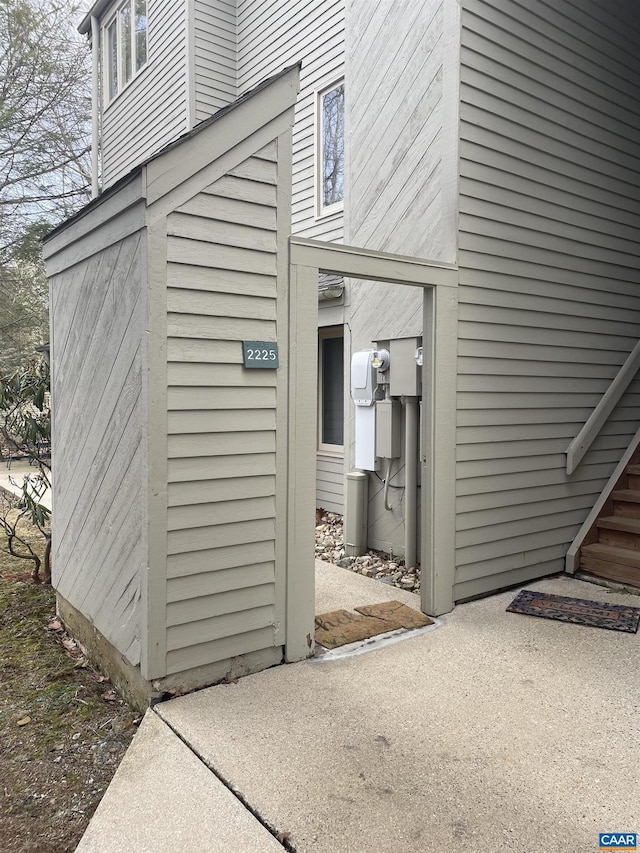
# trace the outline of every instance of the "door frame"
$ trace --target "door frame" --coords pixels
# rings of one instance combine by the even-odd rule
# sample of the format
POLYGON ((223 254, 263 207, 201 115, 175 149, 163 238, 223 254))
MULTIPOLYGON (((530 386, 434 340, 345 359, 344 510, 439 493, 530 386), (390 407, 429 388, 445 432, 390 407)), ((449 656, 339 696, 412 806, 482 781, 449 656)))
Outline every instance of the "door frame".
POLYGON ((452 610, 455 575, 455 454, 457 351, 457 303, 458 267, 453 265, 292 236, 289 241, 289 334, 288 349, 289 383, 287 525, 285 661, 303 660, 314 653, 315 585, 314 544, 317 348, 317 278, 320 272, 376 282, 385 282, 423 288, 423 407, 420 462, 421 468, 421 610, 434 617, 452 610))

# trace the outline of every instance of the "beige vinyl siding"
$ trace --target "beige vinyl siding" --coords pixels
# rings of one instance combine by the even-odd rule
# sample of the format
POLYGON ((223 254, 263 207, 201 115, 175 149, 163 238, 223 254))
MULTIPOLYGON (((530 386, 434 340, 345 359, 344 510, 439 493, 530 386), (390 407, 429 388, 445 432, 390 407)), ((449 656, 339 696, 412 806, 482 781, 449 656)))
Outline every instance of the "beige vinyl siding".
POLYGON ((342 456, 319 453, 317 459, 316 501, 316 506, 332 512, 343 513, 344 488, 344 461, 342 456))
MULTIPOLYGON (((237 0, 238 94, 242 94, 270 75, 293 63, 302 62, 299 97, 296 106, 293 134, 292 175, 292 233, 316 239, 341 242, 343 238, 343 211, 316 219, 315 143, 316 125, 316 92, 344 77, 345 0, 280 0, 267 4, 257 0, 237 0)), ((331 462, 331 472, 327 471, 328 462, 322 454, 317 455, 317 505, 341 513, 343 509, 342 459, 339 474, 335 462, 331 462)))
POLYGON ((566 549, 628 444, 640 418, 640 382, 634 381, 577 471, 567 477, 565 450, 593 409, 638 339, 640 300, 637 285, 640 256, 640 113, 636 97, 640 81, 638 16, 625 17, 631 6, 622 2, 600 7, 594 4, 464 0, 463 11, 460 124, 460 244, 456 599, 563 569, 566 549))
POLYGON ((146 65, 132 81, 108 104, 103 104, 101 133, 102 149, 102 188, 109 187, 133 168, 187 130, 187 49, 185 0, 148 0, 148 60, 146 65))
POLYGON ((168 490, 167 673, 175 673, 187 666, 210 664, 232 655, 273 647, 275 643, 276 603, 275 583, 277 371, 244 369, 241 340, 276 340, 276 190, 277 170, 275 143, 184 204, 168 218, 167 322, 168 326, 168 490))
MULTIPOLYGON (((144 274, 145 233, 137 230, 121 239, 113 234, 132 227, 116 219, 103 225, 100 244, 89 245, 95 236, 80 238, 80 261, 65 269, 65 260, 59 261, 63 271, 51 279, 52 353, 54 368, 52 383, 53 408, 53 467, 55 471, 54 522, 52 544, 53 582, 59 594, 84 614, 94 625, 134 666, 140 662, 141 640, 140 589, 142 569, 146 564, 146 539, 144 519, 144 485, 145 455, 143 433, 144 409, 142 386, 144 307, 138 282, 144 274)), ((134 213, 132 225, 140 222, 142 214, 134 213)), ((58 260, 54 254, 48 261, 54 267, 58 260)))
POLYGON ((236 10, 234 0, 194 0, 193 51, 195 99, 194 122, 197 123, 207 118, 219 109, 231 103, 237 97, 236 26, 236 10))
POLYGON ((342 212, 315 220, 315 185, 314 162, 315 128, 315 91, 341 78, 344 74, 344 0, 275 0, 269 4, 257 0, 237 0, 238 76, 238 94, 242 94, 267 77, 296 62, 302 62, 299 99, 296 105, 293 146, 292 233, 312 238, 340 242, 343 235, 342 212))

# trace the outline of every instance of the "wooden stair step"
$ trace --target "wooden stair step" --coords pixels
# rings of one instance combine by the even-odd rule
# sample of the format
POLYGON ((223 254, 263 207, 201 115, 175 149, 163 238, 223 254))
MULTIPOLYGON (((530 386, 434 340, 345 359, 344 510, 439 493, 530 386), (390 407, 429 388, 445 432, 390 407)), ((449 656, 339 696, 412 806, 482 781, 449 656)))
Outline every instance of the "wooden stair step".
POLYGON ((603 518, 598 518, 596 522, 596 526, 601 529, 615 530, 638 535, 640 536, 640 519, 630 518, 622 516, 608 516, 603 518))
POLYGON ((611 498, 615 500, 633 503, 640 503, 640 490, 626 489, 622 489, 620 490, 616 490, 611 493, 611 498))
POLYGON ((580 557, 580 569, 592 575, 626 585, 640 588, 640 553, 627 549, 601 543, 595 543, 581 548, 580 557))
POLYGON ((615 564, 625 565, 640 570, 640 552, 635 550, 627 549, 601 543, 595 543, 581 547, 581 556, 585 555, 615 564))

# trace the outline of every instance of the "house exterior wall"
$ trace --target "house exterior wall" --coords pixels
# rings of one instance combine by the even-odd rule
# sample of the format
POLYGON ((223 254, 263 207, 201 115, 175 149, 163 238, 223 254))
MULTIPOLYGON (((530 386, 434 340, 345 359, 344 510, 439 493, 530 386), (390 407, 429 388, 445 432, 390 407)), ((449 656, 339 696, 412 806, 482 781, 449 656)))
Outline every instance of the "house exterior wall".
MULTIPOLYGON (((316 219, 316 92, 344 77, 345 29, 345 0, 312 0, 303 4, 296 0, 276 0, 268 4, 259 0, 237 0, 238 95, 250 89, 267 76, 277 72, 291 63, 302 61, 299 96, 296 106, 293 134, 292 183, 292 233, 316 239, 343 242, 343 211, 316 219)), ((316 505, 332 511, 343 512, 344 458, 342 454, 327 454, 320 451, 317 456, 316 491, 316 505)), ((336 309, 319 303, 320 325, 326 325, 323 316, 331 311, 333 324, 345 322, 343 312, 336 318, 336 309)), ((346 81, 347 98, 350 83, 346 81)))
POLYGON ((344 504, 344 462, 342 456, 318 452, 317 457, 316 492, 316 506, 332 512, 342 513, 344 504))
MULTIPOLYGON (((268 77, 297 62, 302 61, 301 86, 294 125, 292 232, 320 239, 342 241, 343 231, 342 211, 316 219, 315 200, 316 91, 339 80, 344 74, 344 0, 315 0, 307 4, 286 0, 268 4, 255 0, 149 0, 149 59, 146 67, 112 103, 102 109, 102 183, 106 189, 143 160, 268 77)), ((327 464, 326 454, 318 457, 318 504, 342 512, 343 456, 333 455, 327 464)))
POLYGON ((310 600, 297 601, 289 585, 313 574, 311 433, 301 417, 289 419, 290 400, 296 401, 295 370, 314 371, 313 349, 307 327, 291 349, 304 354, 302 367, 291 367, 289 331, 300 331, 289 285, 291 130, 299 73, 296 66, 151 159, 46 239, 45 256, 51 282, 54 437, 54 585, 80 636, 103 652, 139 697, 162 688, 182 692, 282 662, 308 656, 313 617, 310 600), (244 366, 243 341, 276 341, 280 346, 280 364, 254 370, 244 366), (310 533, 310 547, 302 554, 297 541, 310 533), (296 524, 295 511, 302 512, 307 524, 296 524))
POLYGON ((638 340, 640 313, 640 113, 637 96, 640 79, 640 36, 635 5, 624 1, 604 5, 588 2, 508 2, 464 0, 462 23, 460 134, 459 326, 456 599, 563 569, 565 551, 635 432, 640 414, 640 385, 634 381, 575 474, 567 477, 565 451, 638 340))
POLYGON ((190 7, 190 38, 193 48, 192 66, 194 103, 192 125, 207 118, 219 109, 234 101, 237 96, 237 49, 236 26, 236 0, 188 0, 190 7))
POLYGON ((276 624, 283 624, 283 597, 276 594, 276 526, 284 520, 286 508, 276 497, 277 439, 276 407, 286 410, 277 370, 244 369, 240 340, 277 340, 278 281, 277 274, 277 142, 273 142, 170 214, 167 224, 168 444, 167 674, 282 644, 276 624))
MULTIPOLYGON (((186 0, 148 0, 148 60, 145 66, 121 92, 108 104, 104 102, 101 88, 101 105, 102 186, 107 188, 165 145, 187 130, 188 114, 187 93, 188 69, 186 0)), ((200 35, 197 42, 198 50, 202 50, 203 39, 200 35)))
MULTIPOLYGON (((452 26, 442 0, 403 0, 392 4, 379 0, 365 3, 347 0, 346 27, 349 35, 346 48, 347 110, 346 122, 348 138, 347 169, 348 204, 345 216, 345 242, 349 245, 448 262, 455 260, 455 232, 446 214, 454 190, 445 183, 448 177, 447 150, 450 140, 443 98, 448 73, 444 45, 452 26)), ((350 329, 351 352, 371 348, 371 343, 396 337, 422 336, 424 296, 419 288, 369 282, 350 281, 345 312, 350 329)), ((390 497, 391 511, 385 510, 381 481, 373 475, 369 479, 369 545, 398 554, 404 549, 404 448, 403 457, 393 464, 390 497)), ((350 462, 353 466, 353 405, 348 401, 350 462)))
POLYGON ((116 206, 109 204, 86 214, 69 233, 58 234, 45 248, 50 285, 53 422, 52 435, 54 482, 52 545, 53 583, 59 595, 85 615, 133 666, 140 664, 142 623, 141 606, 142 574, 147 562, 145 471, 146 467, 146 412, 142 375, 146 355, 143 349, 146 308, 141 283, 146 273, 146 249, 143 204, 135 186, 125 189, 116 206))
POLYGON ((293 63, 302 62, 299 97, 296 106, 293 146, 292 233, 307 237, 341 242, 343 234, 343 217, 341 212, 319 219, 315 219, 315 185, 314 162, 315 130, 315 91, 333 83, 344 75, 344 37, 345 0, 312 0, 302 3, 297 0, 276 0, 267 4, 260 0, 237 0, 238 78, 238 94, 242 94, 270 75, 293 63))

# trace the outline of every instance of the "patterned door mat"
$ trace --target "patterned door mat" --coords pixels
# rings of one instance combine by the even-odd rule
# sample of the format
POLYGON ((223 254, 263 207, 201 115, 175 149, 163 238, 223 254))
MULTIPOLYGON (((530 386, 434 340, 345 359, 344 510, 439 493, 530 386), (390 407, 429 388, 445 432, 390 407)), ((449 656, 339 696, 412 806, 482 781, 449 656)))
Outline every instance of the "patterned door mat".
POLYGON ((506 609, 507 611, 577 624, 636 634, 640 621, 640 608, 562 596, 523 589, 506 609))
POLYGON ((315 638, 317 643, 329 649, 371 638, 377 635, 403 628, 408 629, 422 627, 433 624, 433 620, 397 600, 378 604, 356 607, 355 611, 339 610, 315 616, 315 638))

